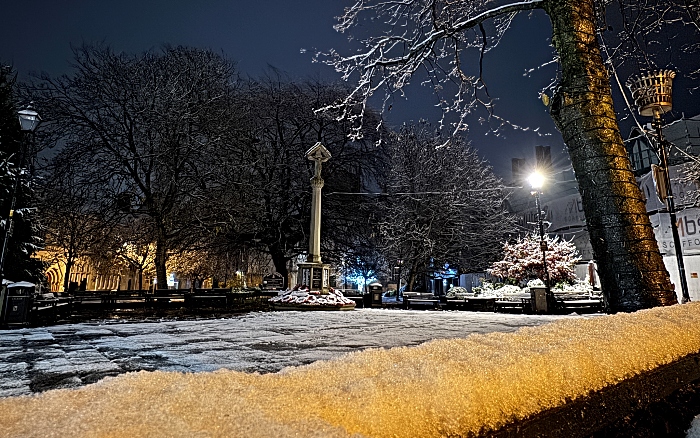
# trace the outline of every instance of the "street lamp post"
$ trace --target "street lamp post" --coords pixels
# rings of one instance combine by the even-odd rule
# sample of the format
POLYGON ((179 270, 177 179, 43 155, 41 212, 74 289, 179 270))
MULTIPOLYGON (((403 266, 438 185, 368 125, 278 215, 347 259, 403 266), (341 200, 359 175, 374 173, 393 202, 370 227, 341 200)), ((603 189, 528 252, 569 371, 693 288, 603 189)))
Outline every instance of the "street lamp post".
POLYGON ((665 186, 665 201, 670 220, 675 253, 678 267, 682 294, 682 304, 690 301, 681 243, 678 230, 676 212, 673 193, 669 174, 668 155, 666 149, 666 141, 663 136, 662 129, 663 123, 662 114, 671 110, 672 106, 672 82, 676 72, 669 70, 661 70, 630 79, 627 84, 638 107, 641 116, 653 117, 653 125, 658 139, 658 153, 661 170, 662 185, 665 186))
POLYGON ((546 255, 547 249, 547 243, 545 239, 544 228, 541 204, 540 201, 541 189, 544 183, 544 177, 540 173, 536 172, 529 177, 529 182, 532 188, 532 193, 535 197, 537 215, 537 219, 540 241, 540 247, 542 254, 543 268, 545 279, 544 279, 547 296, 549 296, 550 290, 550 278, 547 266, 546 255))
POLYGON ((402 259, 398 259, 393 271, 397 284, 396 298, 397 302, 399 301, 399 297, 401 293, 401 284, 403 260, 402 259))
POLYGON ((8 241, 12 231, 12 225, 15 207, 20 184, 23 163, 29 139, 29 135, 38 127, 41 122, 41 118, 37 112, 30 105, 25 109, 19 111, 18 116, 21 130, 23 134, 22 142, 19 156, 17 162, 17 174, 15 178, 8 218, 5 222, 3 243, 0 253, 0 287, 4 278, 4 264, 6 256, 8 241))

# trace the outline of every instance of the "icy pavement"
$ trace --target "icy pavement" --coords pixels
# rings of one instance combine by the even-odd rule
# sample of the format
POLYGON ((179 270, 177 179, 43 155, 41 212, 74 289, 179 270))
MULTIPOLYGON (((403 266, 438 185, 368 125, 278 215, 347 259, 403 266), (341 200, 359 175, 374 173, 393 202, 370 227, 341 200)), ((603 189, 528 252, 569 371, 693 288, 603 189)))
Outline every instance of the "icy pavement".
POLYGON ((0 397, 29 394, 50 389, 76 387, 95 382, 103 378, 132 371, 149 370, 199 372, 224 368, 238 371, 268 373, 285 368, 338 357, 345 353, 365 349, 417 345, 432 339, 464 338, 473 333, 512 332, 521 327, 540 325, 554 320, 580 317, 576 315, 518 315, 484 312, 448 312, 359 309, 345 312, 255 312, 232 318, 182 321, 85 323, 0 331, 0 397))

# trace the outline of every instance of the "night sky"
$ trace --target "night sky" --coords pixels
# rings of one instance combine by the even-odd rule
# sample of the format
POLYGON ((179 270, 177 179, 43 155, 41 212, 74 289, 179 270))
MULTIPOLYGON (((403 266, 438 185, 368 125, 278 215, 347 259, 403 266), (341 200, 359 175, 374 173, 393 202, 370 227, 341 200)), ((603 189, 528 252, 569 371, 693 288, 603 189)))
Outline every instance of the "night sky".
MULTIPOLYGON (((13 66, 22 79, 41 71, 54 75, 70 73, 71 47, 87 43, 103 42, 118 51, 137 53, 158 48, 165 44, 205 47, 221 52, 236 62, 240 73, 259 78, 271 65, 293 78, 320 78, 327 81, 339 80, 339 76, 330 67, 311 61, 314 49, 326 51, 333 48, 346 55, 350 51, 346 36, 333 31, 334 18, 352 1, 314 0, 259 0, 255 1, 207 0, 194 1, 174 0, 109 1, 71 0, 38 0, 31 2, 5 2, 0 17, 0 60, 13 66)), ((526 76, 524 71, 536 68, 551 59, 553 51, 549 44, 551 29, 548 19, 542 12, 518 15, 512 28, 497 49, 488 54, 484 66, 490 94, 499 99, 496 108, 497 114, 520 126, 539 129, 539 133, 509 129, 500 137, 484 134, 488 131, 474 120, 469 137, 472 143, 502 177, 510 181, 510 159, 516 157, 534 161, 534 145, 551 146, 555 164, 562 169, 568 166, 563 143, 539 97, 539 90, 551 81, 556 68, 548 66, 526 76)), ((417 79, 409 90, 407 100, 396 100, 385 117, 391 126, 418 119, 438 120, 439 114, 430 90, 417 84, 417 79)), ((691 116, 700 112, 696 102, 695 110, 687 108, 685 114, 691 116)))

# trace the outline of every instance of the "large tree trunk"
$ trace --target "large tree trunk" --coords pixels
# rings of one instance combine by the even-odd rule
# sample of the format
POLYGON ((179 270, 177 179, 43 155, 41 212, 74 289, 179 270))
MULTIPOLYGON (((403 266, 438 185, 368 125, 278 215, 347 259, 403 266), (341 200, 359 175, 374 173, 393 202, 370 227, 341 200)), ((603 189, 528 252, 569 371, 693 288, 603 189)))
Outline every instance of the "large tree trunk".
POLYGON ((596 25, 593 0, 549 0, 543 5, 553 24, 553 43, 560 56, 562 75, 560 87, 553 100, 551 114, 566 143, 579 187, 594 255, 598 265, 602 288, 609 311, 634 311, 644 308, 677 303, 676 296, 667 271, 663 263, 646 210, 644 197, 636 182, 620 133, 614 109, 609 79, 604 65, 595 31, 596 25))
POLYGON ((69 282, 72 269, 74 263, 72 255, 69 255, 66 259, 64 278, 63 285, 63 292, 69 292, 70 280, 69 282))

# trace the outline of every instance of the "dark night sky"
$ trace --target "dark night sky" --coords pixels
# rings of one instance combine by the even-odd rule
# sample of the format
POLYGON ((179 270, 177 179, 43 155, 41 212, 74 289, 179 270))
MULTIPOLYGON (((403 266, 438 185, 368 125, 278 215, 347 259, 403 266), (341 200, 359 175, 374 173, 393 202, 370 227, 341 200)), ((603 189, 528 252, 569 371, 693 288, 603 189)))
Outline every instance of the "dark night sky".
MULTIPOLYGON (((70 73, 71 45, 77 46, 83 43, 104 42, 116 50, 136 53, 158 48, 165 43, 209 48, 222 52, 237 63, 240 72, 255 77, 263 75, 270 64, 296 78, 317 77, 330 81, 340 78, 329 66, 310 62, 313 49, 327 50, 333 48, 344 54, 350 53, 346 37, 333 31, 334 18, 352 1, 314 0, 259 0, 255 1, 207 0, 140 0, 101 1, 89 0, 36 0, 30 3, 14 2, 4 5, 0 19, 0 60, 13 66, 24 79, 31 73, 43 71, 53 75, 70 73)), ((564 149, 561 139, 538 96, 539 90, 550 82, 555 67, 549 66, 526 78, 523 73, 551 59, 552 50, 547 39, 552 34, 548 19, 541 13, 519 16, 499 48, 490 53, 485 62, 485 72, 490 93, 498 99, 496 113, 520 126, 535 128, 549 136, 509 129, 502 138, 486 135, 483 127, 477 126, 469 133, 472 143, 503 178, 510 179, 510 158, 517 157, 534 160, 534 145, 550 145, 558 165, 567 167, 567 160, 561 153, 564 149)), ((435 100, 428 89, 412 84, 407 100, 395 101, 385 117, 393 125, 421 118, 437 120, 440 112, 434 108, 435 100)))

